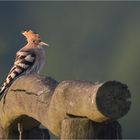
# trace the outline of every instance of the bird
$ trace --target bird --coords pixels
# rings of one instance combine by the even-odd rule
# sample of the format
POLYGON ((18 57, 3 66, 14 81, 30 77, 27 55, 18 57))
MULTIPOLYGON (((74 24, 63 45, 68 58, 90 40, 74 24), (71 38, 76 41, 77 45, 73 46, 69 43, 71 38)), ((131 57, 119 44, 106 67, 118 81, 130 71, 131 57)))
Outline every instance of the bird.
POLYGON ((31 30, 25 30, 21 32, 25 37, 27 41, 27 44, 22 48, 18 51, 17 51, 15 59, 13 66, 9 72, 5 81, 2 86, 0 90, 0 95, 2 100, 3 95, 4 96, 6 96, 6 92, 13 82, 14 80, 23 75, 38 74, 39 74, 45 63, 45 51, 43 47, 41 46, 49 46, 48 43, 43 42, 39 34, 31 30))

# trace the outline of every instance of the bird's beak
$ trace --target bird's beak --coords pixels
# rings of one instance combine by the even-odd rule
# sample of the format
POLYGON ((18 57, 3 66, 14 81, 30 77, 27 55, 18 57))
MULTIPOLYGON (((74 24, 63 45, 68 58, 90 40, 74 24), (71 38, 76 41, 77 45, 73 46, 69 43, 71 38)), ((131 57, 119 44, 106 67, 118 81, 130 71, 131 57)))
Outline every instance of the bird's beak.
POLYGON ((49 44, 48 44, 44 42, 40 42, 39 45, 41 46, 45 46, 49 47, 49 44))

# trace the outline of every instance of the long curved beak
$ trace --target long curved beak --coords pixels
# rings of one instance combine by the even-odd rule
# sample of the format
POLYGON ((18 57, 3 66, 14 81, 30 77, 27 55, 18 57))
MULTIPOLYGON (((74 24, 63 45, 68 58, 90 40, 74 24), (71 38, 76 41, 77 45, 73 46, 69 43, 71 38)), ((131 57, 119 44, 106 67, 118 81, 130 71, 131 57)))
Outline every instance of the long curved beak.
POLYGON ((50 45, 46 43, 41 41, 39 44, 39 45, 44 46, 50 47, 48 46, 50 45))

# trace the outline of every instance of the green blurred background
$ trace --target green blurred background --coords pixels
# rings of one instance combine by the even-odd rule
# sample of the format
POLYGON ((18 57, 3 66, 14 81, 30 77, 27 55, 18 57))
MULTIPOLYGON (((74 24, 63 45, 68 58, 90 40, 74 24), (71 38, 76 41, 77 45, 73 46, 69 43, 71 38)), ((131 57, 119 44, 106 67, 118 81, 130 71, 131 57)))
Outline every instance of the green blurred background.
POLYGON ((61 1, 27 2, 1 2, 0 3, 0 62, 1 66, 0 71, 0 82, 1 85, 13 63, 16 51, 22 47, 26 42, 24 38, 20 33, 22 29, 31 29, 41 34, 43 40, 48 42, 51 47, 46 49, 47 54, 46 61, 47 62, 42 74, 51 76, 59 81, 70 79, 76 80, 76 79, 93 81, 94 82, 99 81, 101 82, 111 80, 118 80, 128 85, 130 90, 132 93, 132 106, 130 112, 124 117, 120 121, 122 125, 124 138, 140 138, 140 100, 140 84, 139 86, 140 79, 139 75, 140 69, 140 2, 98 2, 94 1, 86 2, 78 2, 70 1, 72 2, 61 1))

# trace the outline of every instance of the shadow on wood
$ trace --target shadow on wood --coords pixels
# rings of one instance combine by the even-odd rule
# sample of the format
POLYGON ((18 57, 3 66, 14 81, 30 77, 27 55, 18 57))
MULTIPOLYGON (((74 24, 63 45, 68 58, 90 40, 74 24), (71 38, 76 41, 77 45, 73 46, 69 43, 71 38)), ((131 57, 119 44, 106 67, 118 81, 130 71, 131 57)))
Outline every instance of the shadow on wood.
POLYGON ((62 121, 61 128, 61 138, 62 140, 69 139, 122 139, 122 134, 121 125, 116 121, 105 122, 101 123, 97 123, 90 120, 86 118, 67 118, 62 121))
POLYGON ((24 116, 21 116, 17 118, 12 122, 8 128, 10 130, 7 130, 8 134, 7 133, 8 139, 18 139, 19 137, 19 131, 18 124, 21 125, 21 129, 23 129, 21 133, 21 139, 50 139, 49 131, 47 129, 43 129, 39 128, 40 122, 37 122, 39 121, 33 119, 33 118, 23 115, 24 116))
POLYGON ((23 130, 30 130, 33 128, 38 127, 39 122, 40 123, 51 131, 55 135, 60 137, 61 133, 61 122, 66 118, 71 115, 78 117, 85 117, 95 122, 102 122, 110 120, 118 119, 125 115, 129 111, 131 102, 127 100, 130 98, 130 93, 126 85, 116 81, 111 81, 103 83, 96 84, 86 81, 64 81, 58 84, 58 82, 50 77, 46 77, 38 75, 32 75, 28 76, 23 76, 19 78, 12 84, 7 93, 5 104, 2 98, 0 105, 0 117, 1 131, 3 132, 2 137, 6 138, 10 138, 11 127, 14 131, 18 127, 13 127, 15 123, 19 121, 20 119, 24 120, 23 130), (25 118, 22 116, 26 116, 25 118), (32 119, 28 118, 34 118, 32 119))

